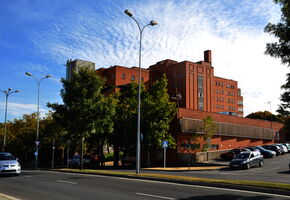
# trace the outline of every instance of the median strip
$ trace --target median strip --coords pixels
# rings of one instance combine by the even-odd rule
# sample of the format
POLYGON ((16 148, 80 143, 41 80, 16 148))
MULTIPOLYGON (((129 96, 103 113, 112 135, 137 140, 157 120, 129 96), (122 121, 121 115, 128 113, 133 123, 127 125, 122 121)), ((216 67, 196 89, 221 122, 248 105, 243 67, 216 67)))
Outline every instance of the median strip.
POLYGON ((103 175, 120 176, 124 176, 134 178, 138 178, 157 179, 165 181, 176 181, 190 183, 190 182, 195 183, 199 182, 202 183, 214 183, 219 184, 240 185, 258 187, 276 189, 290 190, 290 184, 261 181, 239 180, 216 179, 206 178, 191 177, 185 176, 170 175, 160 174, 154 174, 144 173, 138 174, 127 172, 114 171, 106 170, 95 170, 85 169, 81 170, 77 169, 60 169, 52 171, 56 171, 68 172, 81 173, 94 174, 103 175))

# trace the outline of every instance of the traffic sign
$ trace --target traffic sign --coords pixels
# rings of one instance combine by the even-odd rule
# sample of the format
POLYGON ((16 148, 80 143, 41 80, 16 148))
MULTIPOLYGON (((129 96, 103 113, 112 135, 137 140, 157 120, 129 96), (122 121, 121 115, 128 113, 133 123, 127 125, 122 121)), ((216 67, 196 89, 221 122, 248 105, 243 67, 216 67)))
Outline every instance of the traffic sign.
POLYGON ((34 152, 34 156, 37 157, 38 157, 38 152, 34 152))
POLYGON ((162 148, 168 148, 169 144, 169 142, 167 141, 162 141, 162 148))
POLYGON ((38 146, 40 142, 41 141, 35 141, 36 146, 38 146))

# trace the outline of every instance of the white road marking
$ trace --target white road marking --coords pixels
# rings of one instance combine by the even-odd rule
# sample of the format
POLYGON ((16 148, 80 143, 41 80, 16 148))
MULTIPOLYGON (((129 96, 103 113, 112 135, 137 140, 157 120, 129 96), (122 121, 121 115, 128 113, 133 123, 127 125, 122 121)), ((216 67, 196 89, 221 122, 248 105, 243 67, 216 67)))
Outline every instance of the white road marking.
POLYGON ((75 182, 67 181, 61 180, 57 180, 57 182, 59 182, 71 184, 78 184, 75 182))
POLYGON ((31 178, 33 176, 23 175, 23 177, 31 178))
MULTIPOLYGON (((88 176, 94 176, 106 178, 110 178, 117 179, 134 181, 143 182, 156 183, 163 184, 180 186, 187 187, 198 188, 202 188, 209 189, 226 191, 235 192, 246 193, 251 194, 255 194, 269 196, 276 197, 280 197, 289 199, 290 197, 289 195, 284 195, 269 193, 259 192, 244 190, 240 189, 236 189, 222 188, 211 186, 190 185, 186 184, 176 183, 166 182, 151 180, 138 179, 121 177, 106 176, 102 175, 86 174, 77 174, 61 172, 52 172, 51 170, 51 173, 60 173, 69 175, 88 176)), ((270 190, 269 191, 270 193, 270 190)))
POLYGON ((171 200, 175 200, 175 198, 166 197, 162 196, 154 195, 142 193, 135 193, 138 195, 151 197, 155 198, 164 199, 171 200))

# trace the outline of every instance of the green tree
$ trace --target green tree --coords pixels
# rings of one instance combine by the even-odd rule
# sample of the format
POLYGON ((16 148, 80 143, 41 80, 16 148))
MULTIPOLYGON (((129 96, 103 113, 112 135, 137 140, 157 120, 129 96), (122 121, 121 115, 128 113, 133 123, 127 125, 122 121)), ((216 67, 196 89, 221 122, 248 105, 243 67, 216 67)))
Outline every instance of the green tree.
MULTIPOLYGON (((34 158, 35 147, 36 129, 36 113, 34 113, 29 115, 27 114, 23 115, 23 117, 19 119, 14 119, 13 121, 9 121, 7 125, 7 136, 6 151, 10 152, 14 154, 19 158, 21 163, 23 164, 27 164, 31 162, 34 158)), ((40 125, 40 133, 42 132, 42 128, 40 125)))
MULTIPOLYGON (((278 41, 277 42, 269 43, 267 44, 265 53, 277 58, 280 58, 283 64, 290 66, 290 10, 290 5, 289 0, 274 0, 275 3, 280 5, 281 7, 281 13, 282 13, 280 22, 276 24, 269 23, 265 28, 265 32, 270 33, 268 34, 272 35, 278 39, 278 41)), ((278 110, 276 111, 285 116, 289 116, 290 114, 289 110, 290 106, 290 74, 288 73, 287 75, 286 84, 282 85, 281 88, 285 92, 281 95, 281 99, 282 103, 280 104, 278 110)))
POLYGON ((209 116, 207 116, 207 117, 203 119, 202 124, 201 131, 203 132, 202 136, 204 140, 205 141, 207 142, 205 146, 204 144, 203 150, 206 151, 209 149, 210 141, 209 141, 213 136, 216 132, 216 125, 212 118, 209 116))
MULTIPOLYGON (((114 165, 117 166, 119 159, 119 150, 121 150, 125 155, 130 152, 134 151, 136 144, 137 117, 138 95, 138 84, 132 82, 126 85, 120 86, 120 90, 116 93, 117 103, 115 119, 115 123, 114 132, 112 136, 112 142, 114 146, 114 165)), ((140 91, 144 91, 144 87, 142 87, 140 91)))
POLYGON ((282 14, 281 17, 281 21, 276 24, 268 23, 266 27, 265 28, 265 32, 266 32, 278 38, 278 41, 273 43, 267 43, 266 50, 266 54, 268 54, 274 57, 280 58, 282 62, 283 63, 288 65, 289 67, 290 63, 290 42, 289 44, 290 38, 290 27, 289 29, 290 23, 290 5, 289 0, 274 0, 275 3, 280 5, 282 14))
POLYGON ((148 90, 144 95, 144 99, 141 105, 141 132, 143 135, 142 147, 146 150, 147 154, 147 165, 150 165, 150 151, 153 149, 161 149, 162 141, 167 140, 171 148, 175 148, 176 143, 174 137, 169 133, 170 124, 174 117, 177 111, 176 107, 176 103, 170 101, 170 97, 167 90, 167 80, 165 74, 164 74, 161 79, 152 84, 148 90))
POLYGON ((259 112, 250 113, 250 114, 246 116, 246 118, 257 119, 271 121, 277 122, 281 122, 280 119, 281 121, 281 117, 275 115, 268 111, 257 111, 259 112))
MULTIPOLYGON (((57 116, 63 122, 60 122, 64 127, 72 140, 80 142, 81 149, 81 168, 82 170, 83 146, 83 141, 91 136, 97 139, 103 139, 104 135, 113 131, 113 122, 112 118, 115 112, 114 101, 110 98, 105 97, 101 92, 105 81, 92 70, 86 67, 81 68, 79 68, 78 72, 74 71, 71 81, 69 81, 62 79, 63 87, 61 90, 61 94, 64 104, 48 104, 55 112, 57 116)), ((101 144, 97 140, 96 143, 101 144)))

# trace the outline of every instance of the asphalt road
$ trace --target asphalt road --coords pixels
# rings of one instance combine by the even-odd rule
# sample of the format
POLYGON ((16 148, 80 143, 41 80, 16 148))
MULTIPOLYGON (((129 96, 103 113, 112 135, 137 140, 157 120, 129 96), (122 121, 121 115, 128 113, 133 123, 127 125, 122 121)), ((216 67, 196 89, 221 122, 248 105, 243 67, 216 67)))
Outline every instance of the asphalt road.
MULTIPOLYGON (((290 184, 290 174, 289 167, 290 157, 290 153, 271 158, 264 159, 264 167, 258 167, 252 168, 248 170, 232 170, 229 168, 215 170, 211 170, 195 171, 194 170, 188 171, 187 170, 183 171, 163 171, 143 170, 140 172, 144 173, 149 173, 170 174, 184 176, 188 176, 206 178, 222 179, 245 180, 249 180, 266 181, 271 182, 286 183, 290 184)), ((228 162, 218 161, 214 162, 217 163, 228 165, 228 162)))
POLYGON ((0 177, 0 193, 2 193, 10 195, 20 199, 41 200, 68 200, 92 199, 113 200, 134 200, 143 199, 154 200, 162 199, 173 200, 177 199, 182 200, 213 200, 226 199, 237 200, 243 199, 248 200, 289 199, 290 196, 279 195, 262 193, 238 190, 226 189, 212 187, 187 185, 144 180, 139 180, 123 178, 80 174, 72 174, 56 172, 36 171, 25 171, 22 176, 4 177, 0 177))

